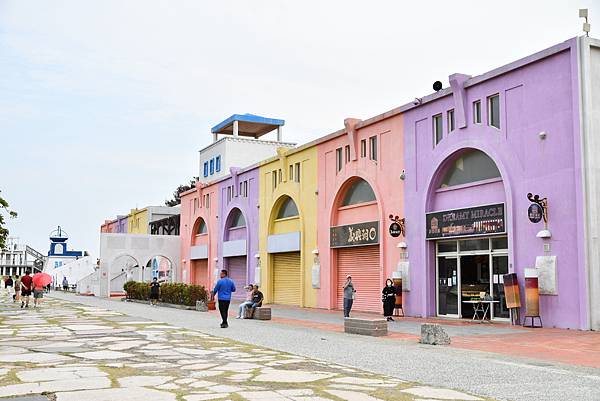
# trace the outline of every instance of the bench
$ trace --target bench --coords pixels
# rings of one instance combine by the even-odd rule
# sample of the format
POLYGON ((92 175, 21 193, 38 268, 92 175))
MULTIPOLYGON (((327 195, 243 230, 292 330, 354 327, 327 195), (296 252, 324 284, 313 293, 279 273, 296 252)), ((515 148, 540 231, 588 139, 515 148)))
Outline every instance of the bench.
POLYGON ((344 323, 344 333, 372 336, 386 336, 388 333, 388 324, 386 320, 382 319, 371 319, 349 318, 345 318, 344 323))
POLYGON ((248 307, 244 308, 244 318, 246 319, 267 320, 271 320, 271 308, 263 307, 257 307, 254 312, 254 316, 252 316, 252 309, 248 307))

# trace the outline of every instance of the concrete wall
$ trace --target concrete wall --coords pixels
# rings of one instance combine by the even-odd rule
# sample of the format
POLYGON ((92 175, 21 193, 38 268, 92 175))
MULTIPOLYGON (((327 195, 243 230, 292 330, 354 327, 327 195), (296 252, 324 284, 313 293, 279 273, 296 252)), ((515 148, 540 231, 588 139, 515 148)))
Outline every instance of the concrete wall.
POLYGON ((299 151, 286 153, 283 149, 279 158, 261 165, 259 170, 260 178, 259 216, 260 260, 261 283, 266 302, 271 302, 273 296, 270 257, 267 251, 267 237, 272 234, 282 234, 285 230, 301 231, 301 298, 302 306, 314 308, 317 304, 317 291, 312 288, 312 267, 314 260, 313 250, 317 249, 317 171, 318 167, 317 156, 317 148, 313 146, 299 151), (299 218, 287 222, 275 221, 280 206, 286 197, 290 197, 296 203, 299 213, 299 218), (299 183, 289 178, 289 166, 301 162, 301 179, 299 183), (274 189, 272 183, 272 171, 280 169, 284 172, 283 180, 274 189), (291 225, 284 230, 283 226, 287 224, 291 225))
POLYGON ((102 233, 100 239, 100 296, 109 296, 110 284, 110 280, 121 273, 122 266, 117 265, 116 261, 126 258, 132 262, 132 266, 136 264, 139 266, 134 273, 133 280, 142 275, 137 271, 155 256, 163 256, 171 261, 173 273, 173 277, 176 281, 180 274, 180 262, 181 242, 179 236, 148 235, 150 234, 124 234, 102 233))
POLYGON ((400 177, 404 166, 403 141, 403 115, 399 115, 362 127, 360 121, 348 119, 346 130, 343 134, 318 145, 319 168, 318 173, 318 231, 321 272, 321 287, 318 293, 319 307, 334 308, 336 304, 337 275, 335 256, 330 247, 329 240, 331 226, 371 221, 379 221, 380 237, 380 276, 376 278, 382 285, 396 268, 399 258, 399 251, 396 247, 403 237, 392 238, 387 231, 391 222, 389 215, 404 217, 403 198, 403 190, 404 184, 400 177), (370 184, 377 198, 377 202, 348 208, 340 208, 341 201, 348 188, 356 178, 362 178, 370 184), (345 148, 348 144, 357 156, 348 162, 344 162, 341 170, 337 172, 336 161, 336 149, 341 148, 345 160, 345 148), (377 137, 377 162, 369 159, 369 139, 372 135, 377 137), (364 138, 367 145, 367 157, 361 157, 361 142, 364 138))
POLYGON ((434 242, 425 242, 425 213, 441 209, 475 206, 487 203, 486 193, 495 200, 505 200, 509 251, 509 271, 517 273, 523 294, 523 273, 525 268, 535 266, 536 256, 544 255, 544 240, 535 236, 543 227, 543 223, 533 224, 527 218, 527 193, 531 192, 548 198, 549 206, 550 254, 557 256, 557 275, 558 295, 542 295, 540 300, 542 318, 545 326, 588 328, 583 241, 578 240, 584 231, 579 197, 580 165, 578 142, 578 78, 576 40, 571 40, 495 71, 467 80, 452 91, 443 92, 404 114, 406 166, 405 206, 407 223, 407 238, 412 288, 406 297, 405 312, 414 316, 433 316, 436 310, 434 242), (483 192, 464 188, 445 193, 437 189, 441 178, 447 169, 447 164, 463 149, 479 149, 492 158, 502 175, 502 184, 483 192), (487 125, 486 97, 500 93, 500 130, 487 125), (465 104, 465 126, 447 134, 446 114, 449 109, 459 110, 465 104), (444 139, 434 147, 432 117, 439 113, 444 115, 444 139), (482 124, 473 124, 472 102, 476 100, 482 101, 482 124), (547 133, 544 140, 539 135, 541 131, 547 133))
MULTIPOLYGON (((257 167, 250 170, 242 172, 236 168, 232 168, 230 177, 220 182, 219 183, 219 233, 218 242, 240 240, 245 240, 246 248, 243 254, 247 256, 247 283, 255 283, 256 274, 257 260, 255 257, 258 251, 259 219, 258 205, 259 201, 259 171, 257 167), (239 209, 242 213, 246 222, 246 228, 230 230, 231 223, 230 218, 231 214, 234 209, 239 209), (245 194, 240 193, 240 184, 247 182, 247 196, 242 196, 245 194), (233 196, 231 200, 228 200, 228 187, 233 187, 233 196)), ((227 268, 226 264, 223 258, 223 247, 218 248, 219 267, 227 268)))
POLYGON ((600 206, 600 159, 598 155, 600 151, 600 41, 582 36, 579 40, 579 55, 581 95, 581 139, 583 180, 582 199, 585 205, 583 212, 583 220, 585 224, 585 236, 587 277, 581 277, 582 281, 586 279, 588 288, 589 322, 590 328, 594 330, 600 330, 600 215, 598 207, 600 206))
POLYGON ((212 273, 216 265, 218 239, 219 226, 217 218, 219 211, 218 184, 204 186, 197 184, 196 188, 181 196, 180 214, 180 244, 182 263, 181 273, 177 279, 185 283, 204 284, 208 289, 214 282, 214 277, 212 273), (196 263, 193 258, 206 255, 202 260, 206 260, 208 268, 205 276, 199 277, 193 267, 196 263), (197 234, 199 224, 202 219, 207 226, 207 234, 197 234), (205 203, 206 195, 210 197, 208 208, 205 203), (192 247, 205 247, 205 249, 196 248, 193 256, 192 247))

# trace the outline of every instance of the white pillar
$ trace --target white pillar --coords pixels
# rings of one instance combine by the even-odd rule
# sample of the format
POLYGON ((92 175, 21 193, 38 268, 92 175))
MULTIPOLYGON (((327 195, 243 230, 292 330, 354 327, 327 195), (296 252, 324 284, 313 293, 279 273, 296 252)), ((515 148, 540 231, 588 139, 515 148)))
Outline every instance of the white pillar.
POLYGON ((239 130, 238 123, 240 123, 236 120, 234 121, 233 122, 233 136, 236 137, 238 136, 239 130))
POLYGON ((215 141, 216 143, 218 139, 218 135, 217 133, 213 133, 213 144, 215 141))
POLYGON ((282 141, 282 128, 283 128, 282 126, 278 126, 277 131, 277 141, 280 142, 282 141))

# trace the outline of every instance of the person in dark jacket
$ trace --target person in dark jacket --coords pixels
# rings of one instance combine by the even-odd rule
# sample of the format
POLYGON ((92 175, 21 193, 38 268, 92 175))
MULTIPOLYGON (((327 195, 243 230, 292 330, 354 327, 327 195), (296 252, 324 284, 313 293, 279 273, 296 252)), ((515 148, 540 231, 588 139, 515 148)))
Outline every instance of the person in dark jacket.
POLYGON ((384 316, 386 317, 387 321, 395 321, 392 317, 395 304, 396 289, 393 285, 393 281, 390 279, 386 279, 386 285, 382 291, 382 296, 384 316))
POLYGON ((155 276, 150 284, 150 294, 151 306, 156 306, 157 303, 159 298, 160 290, 160 284, 155 276))

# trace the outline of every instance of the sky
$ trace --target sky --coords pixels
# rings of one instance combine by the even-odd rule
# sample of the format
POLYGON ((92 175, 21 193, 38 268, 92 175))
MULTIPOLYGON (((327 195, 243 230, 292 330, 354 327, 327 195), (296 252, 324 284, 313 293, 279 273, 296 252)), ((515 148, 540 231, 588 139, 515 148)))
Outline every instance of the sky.
POLYGON ((71 247, 98 256, 100 224, 120 214, 128 214, 131 208, 163 204, 177 186, 198 175, 198 150, 212 142, 211 127, 233 114, 251 113, 285 120, 284 140, 301 144, 343 128, 344 117, 367 119, 432 92, 432 83, 440 79, 446 88, 451 73, 477 75, 581 34, 583 21, 578 16, 578 8, 589 8, 592 36, 600 37, 600 2, 588 1, 399 1, 190 1, 118 0, 58 1, 0 0, 0 192, 19 216, 7 224, 11 234, 45 254, 49 247, 48 234, 59 225, 69 233, 71 247))

